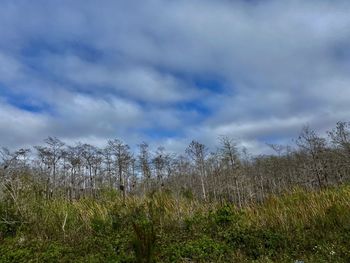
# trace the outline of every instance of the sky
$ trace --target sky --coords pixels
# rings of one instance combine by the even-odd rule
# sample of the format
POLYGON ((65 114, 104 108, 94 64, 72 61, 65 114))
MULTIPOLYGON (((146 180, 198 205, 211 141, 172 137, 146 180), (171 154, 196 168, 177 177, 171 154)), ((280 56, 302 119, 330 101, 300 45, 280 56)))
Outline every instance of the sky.
POLYGON ((268 151, 267 143, 289 143, 297 136, 303 125, 308 124, 321 133, 335 126, 336 121, 350 121, 350 1, 346 0, 175 0, 101 0, 49 0, 0 0, 0 146, 15 148, 39 144, 48 136, 55 136, 68 143, 80 141, 102 146, 109 139, 118 138, 134 146, 145 140, 154 146, 161 145, 171 151, 181 152, 193 138, 213 148, 217 143, 218 136, 231 136, 255 155, 268 151))

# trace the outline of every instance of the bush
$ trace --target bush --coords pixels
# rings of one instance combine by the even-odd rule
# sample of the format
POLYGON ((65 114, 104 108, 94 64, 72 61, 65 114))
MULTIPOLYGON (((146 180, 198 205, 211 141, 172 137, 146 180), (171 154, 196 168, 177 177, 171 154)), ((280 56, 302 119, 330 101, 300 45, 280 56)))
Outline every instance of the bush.
POLYGON ((269 229, 259 229, 250 228, 244 229, 231 231, 227 238, 227 242, 230 244, 232 248, 241 250, 248 257, 252 259, 257 259, 264 256, 275 257, 287 248, 288 240, 285 235, 273 230, 269 229))
POLYGON ((203 236, 199 238, 191 241, 170 246, 167 250, 167 262, 185 262, 182 260, 187 260, 197 262, 228 262, 223 259, 227 258, 229 252, 229 248, 224 244, 217 241, 207 236, 203 236))
POLYGON ((22 219, 18 213, 15 206, 13 202, 7 201, 2 201, 4 202, 0 202, 0 240, 7 237, 14 236, 15 236, 18 230, 22 224, 22 219))

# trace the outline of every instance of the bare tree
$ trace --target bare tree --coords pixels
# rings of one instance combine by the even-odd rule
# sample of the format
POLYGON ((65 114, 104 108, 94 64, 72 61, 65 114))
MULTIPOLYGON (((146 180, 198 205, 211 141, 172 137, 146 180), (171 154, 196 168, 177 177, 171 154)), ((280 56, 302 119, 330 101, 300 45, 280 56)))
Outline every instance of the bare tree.
POLYGON ((324 168, 324 163, 322 159, 322 154, 324 153, 326 146, 326 140, 318 136, 315 131, 308 126, 304 126, 296 142, 297 146, 309 156, 311 157, 310 164, 312 172, 316 176, 319 187, 322 188, 326 184, 328 184, 328 178, 325 172, 324 168))
POLYGON ((65 145, 60 139, 50 137, 45 140, 45 146, 35 146, 36 152, 35 156, 31 154, 29 149, 22 149, 11 151, 5 148, 0 148, 0 177, 3 188, 9 189, 14 196, 32 185, 39 195, 46 194, 46 198, 63 196, 72 200, 91 193, 97 198, 100 187, 118 188, 125 200, 126 194, 144 194, 151 190, 161 190, 165 188, 171 190, 175 195, 196 196, 204 200, 229 200, 241 207, 247 202, 262 201, 270 193, 277 194, 290 189, 297 185, 310 188, 319 188, 344 183, 350 179, 350 123, 339 122, 334 129, 329 132, 327 138, 323 138, 307 126, 303 128, 296 142, 296 146, 269 145, 276 153, 251 157, 247 151, 240 150, 232 139, 225 137, 220 137, 220 144, 216 151, 210 153, 203 143, 192 141, 185 151, 186 155, 169 154, 160 146, 152 155, 148 144, 144 142, 140 144, 138 153, 135 158, 127 144, 120 140, 110 140, 106 148, 100 149, 92 145, 79 143, 74 146, 65 145))
POLYGON ((339 122, 336 124, 336 128, 329 132, 328 134, 334 147, 333 153, 334 157, 334 165, 333 170, 336 170, 337 176, 339 183, 343 183, 345 175, 347 177, 349 173, 350 159, 350 122, 339 122))
POLYGON ((77 195, 76 191, 78 186, 77 184, 78 182, 77 177, 79 176, 82 169, 83 164, 82 149, 81 145, 78 144, 77 146, 69 146, 67 150, 66 151, 66 156, 68 164, 68 169, 70 170, 69 183, 68 182, 69 188, 68 194, 70 200, 73 200, 77 195))
POLYGON ((122 193, 123 194, 123 198, 125 201, 126 193, 126 178, 131 158, 130 148, 128 145, 117 139, 113 140, 109 140, 108 144, 115 158, 115 163, 118 175, 119 185, 119 189, 122 193))
POLYGON ((96 147, 89 144, 85 144, 81 145, 81 155, 84 159, 85 165, 88 170, 89 181, 89 186, 91 193, 95 193, 96 183, 97 171, 99 167, 102 162, 101 155, 101 151, 96 147))
POLYGON ((107 176, 106 180, 108 180, 109 188, 111 188, 111 190, 114 186, 114 179, 112 170, 113 162, 113 156, 112 152, 113 152, 111 148, 107 146, 107 147, 103 149, 102 153, 103 157, 103 163, 105 166, 106 178, 107 176))
POLYGON ((220 151, 224 161, 227 165, 229 169, 229 173, 231 178, 233 178, 235 189, 236 194, 239 207, 242 207, 242 203, 240 189, 238 182, 238 177, 240 165, 239 154, 237 147, 233 140, 228 137, 225 136, 220 138, 221 146, 220 151))
POLYGON ((62 148, 64 145, 64 143, 55 137, 48 137, 48 138, 44 140, 47 146, 35 146, 38 156, 45 165, 49 173, 47 177, 47 197, 52 196, 56 185, 56 181, 57 169, 58 163, 62 156, 62 148))
POLYGON ((150 190, 151 177, 150 160, 151 156, 150 158, 149 146, 146 142, 142 142, 139 146, 139 157, 138 155, 141 171, 143 177, 145 189, 144 188, 144 192, 146 192, 150 190))
POLYGON ((207 200, 206 190, 205 183, 205 160, 207 153, 207 149, 204 144, 202 144, 197 141, 193 140, 189 145, 186 150, 187 155, 194 161, 200 177, 200 179, 202 190, 202 196, 204 200, 207 200))
POLYGON ((169 159, 169 154, 168 156, 165 152, 165 148, 163 147, 158 147, 155 157, 152 160, 153 165, 154 165, 156 177, 157 179, 157 185, 161 190, 164 185, 164 183, 163 181, 166 174, 166 168, 169 167, 169 163, 168 165, 169 159))

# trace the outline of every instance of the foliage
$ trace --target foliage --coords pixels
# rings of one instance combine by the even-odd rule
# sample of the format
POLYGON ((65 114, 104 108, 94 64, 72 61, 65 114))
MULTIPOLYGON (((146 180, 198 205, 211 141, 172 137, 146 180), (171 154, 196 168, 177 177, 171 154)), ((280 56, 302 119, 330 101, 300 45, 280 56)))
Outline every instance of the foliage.
POLYGON ((222 262, 294 262, 298 260, 306 262, 350 262, 350 185, 337 188, 330 188, 314 192, 297 189, 279 196, 271 196, 261 204, 255 204, 239 209, 228 203, 219 204, 199 202, 185 197, 177 199, 167 193, 155 192, 147 197, 127 197, 125 203, 121 195, 106 193, 99 199, 85 198, 73 201, 62 199, 48 199, 32 194, 19 194, 16 199, 6 196, 0 201, 0 262, 222 262))

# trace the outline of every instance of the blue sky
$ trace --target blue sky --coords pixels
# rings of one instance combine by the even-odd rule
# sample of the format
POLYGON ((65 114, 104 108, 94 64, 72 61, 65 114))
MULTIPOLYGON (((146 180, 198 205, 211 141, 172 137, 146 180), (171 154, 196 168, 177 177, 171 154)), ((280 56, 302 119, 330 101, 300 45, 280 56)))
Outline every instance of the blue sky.
POLYGON ((78 0, 42 0, 26 1, 0 0, 0 145, 12 148, 38 144, 47 136, 56 136, 69 143, 77 141, 88 142, 103 146, 107 139, 119 138, 133 145, 147 140, 153 146, 162 145, 173 151, 181 151, 194 138, 213 148, 219 135, 227 135, 240 141, 240 145, 257 154, 269 151, 265 143, 290 143, 305 123, 322 133, 333 127, 338 120, 348 121, 350 114, 350 2, 343 0, 288 1, 269 0, 265 1, 193 0, 102 1, 78 0))

